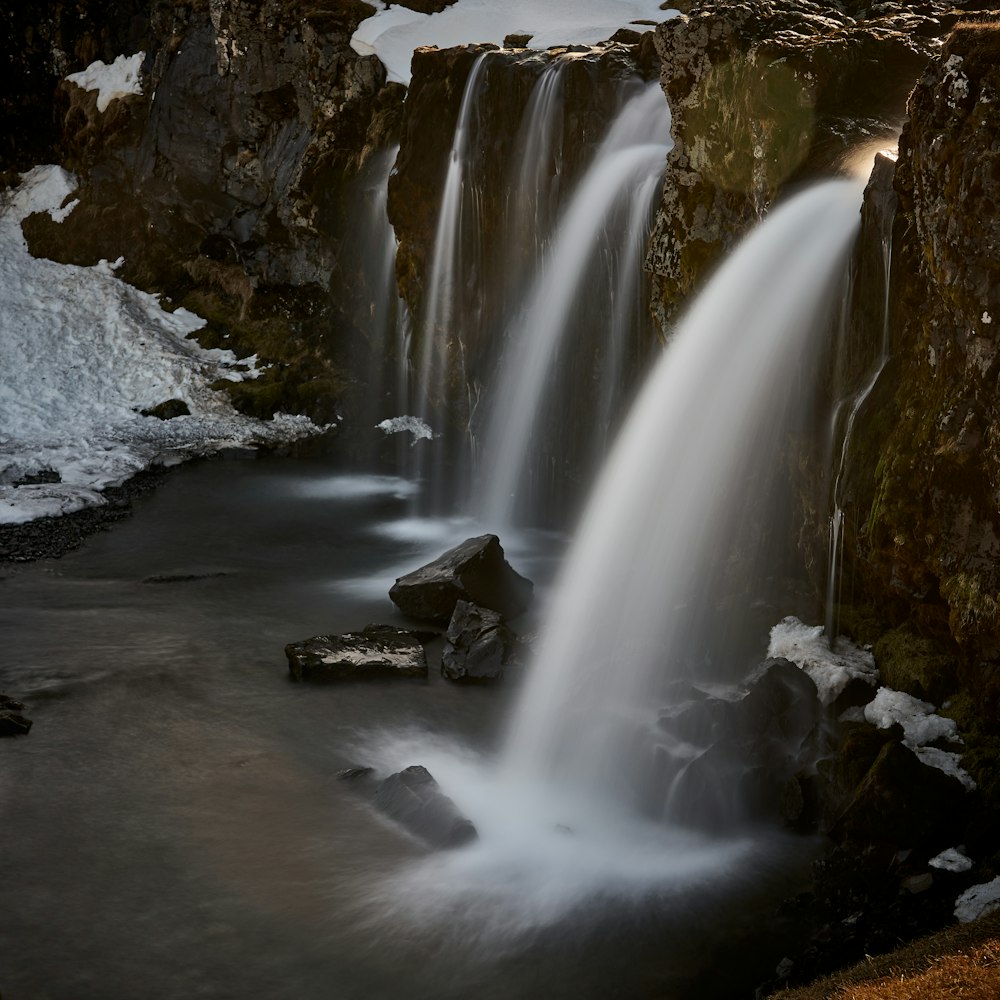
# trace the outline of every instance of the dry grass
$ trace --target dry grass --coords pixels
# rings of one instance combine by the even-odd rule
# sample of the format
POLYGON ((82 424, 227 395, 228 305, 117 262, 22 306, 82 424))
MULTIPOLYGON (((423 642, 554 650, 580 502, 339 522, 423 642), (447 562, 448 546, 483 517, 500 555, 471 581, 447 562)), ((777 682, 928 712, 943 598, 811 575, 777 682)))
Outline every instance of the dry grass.
POLYGON ((970 924, 955 926, 912 943, 888 955, 867 959, 852 968, 832 975, 807 986, 772 994, 775 1000, 946 1000, 998 1000, 1000 996, 1000 912, 970 924))

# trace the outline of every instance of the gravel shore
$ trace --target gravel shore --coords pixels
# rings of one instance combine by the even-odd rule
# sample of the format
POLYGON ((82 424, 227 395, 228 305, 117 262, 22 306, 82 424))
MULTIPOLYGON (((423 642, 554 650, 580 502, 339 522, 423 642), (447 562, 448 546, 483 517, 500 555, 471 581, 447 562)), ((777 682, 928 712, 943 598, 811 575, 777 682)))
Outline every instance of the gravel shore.
POLYGON ((57 558, 79 547, 91 535, 108 529, 114 523, 130 516, 134 501, 152 491, 169 475, 169 469, 155 468, 139 473, 121 485, 104 490, 105 504, 56 517, 44 517, 21 524, 0 525, 0 563, 20 563, 49 558, 57 558))

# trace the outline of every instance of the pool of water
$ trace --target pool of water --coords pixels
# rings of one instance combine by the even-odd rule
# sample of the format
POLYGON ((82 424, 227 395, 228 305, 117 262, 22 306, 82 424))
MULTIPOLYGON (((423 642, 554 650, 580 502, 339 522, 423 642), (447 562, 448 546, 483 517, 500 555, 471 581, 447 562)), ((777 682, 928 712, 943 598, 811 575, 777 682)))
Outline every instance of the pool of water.
MULTIPOLYGON (((303 686, 289 681, 283 645, 318 633, 348 631, 373 622, 405 623, 386 596, 393 579, 479 530, 462 520, 419 520, 408 516, 412 483, 342 473, 317 460, 233 457, 181 467, 126 520, 62 559, 0 570, 0 691, 24 701, 35 726, 28 737, 0 741, 0 990, 5 1000, 260 998, 315 1000, 548 1000, 552 998, 720 998, 747 995, 783 955, 774 902, 796 882, 812 845, 774 834, 735 849, 707 844, 677 855, 675 876, 617 891, 610 881, 552 901, 536 893, 545 871, 519 885, 508 866, 476 862, 476 850, 438 856, 375 811, 337 772, 349 766, 423 763, 462 775, 470 807, 501 738, 517 678, 498 688, 454 686, 432 669, 429 678, 303 686)), ((563 543, 556 535, 502 539, 514 567, 545 588, 563 543)))

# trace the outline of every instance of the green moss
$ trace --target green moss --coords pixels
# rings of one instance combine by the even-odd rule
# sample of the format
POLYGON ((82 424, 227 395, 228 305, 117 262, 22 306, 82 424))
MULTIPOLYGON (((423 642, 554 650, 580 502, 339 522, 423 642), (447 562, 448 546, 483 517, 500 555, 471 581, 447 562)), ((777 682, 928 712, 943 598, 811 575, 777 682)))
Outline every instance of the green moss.
POLYGON ((874 656, 884 685, 938 705, 954 691, 957 685, 957 665, 954 655, 928 639, 917 634, 908 626, 904 625, 883 634, 874 645, 874 656))
POLYGON ((970 630, 979 631, 995 628, 1000 620, 1000 607, 997 596, 983 591, 978 578, 971 573, 965 572, 943 577, 941 581, 941 593, 949 605, 953 631, 957 634, 962 634, 970 630))

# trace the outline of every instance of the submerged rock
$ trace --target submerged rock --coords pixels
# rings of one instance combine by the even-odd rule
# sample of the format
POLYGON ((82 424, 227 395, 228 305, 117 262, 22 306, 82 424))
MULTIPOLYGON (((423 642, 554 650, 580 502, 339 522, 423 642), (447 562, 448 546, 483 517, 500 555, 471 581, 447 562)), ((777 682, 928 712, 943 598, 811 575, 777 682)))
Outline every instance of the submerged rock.
POLYGON ((488 682, 502 679, 505 665, 510 658, 514 642, 513 633, 505 626, 499 613, 465 601, 458 601, 447 630, 441 669, 442 675, 451 681, 488 682))
POLYGON ((805 817, 807 795, 799 779, 816 758, 822 710, 815 683, 790 661, 774 657, 764 662, 747 690, 728 697, 710 696, 691 686, 690 691, 677 690, 674 706, 660 715, 659 727, 669 740, 658 748, 659 782, 669 817, 678 821, 711 829, 738 819, 779 815, 794 825, 805 817))
POLYGON ((506 618, 512 618, 526 610, 531 600, 533 589, 532 583, 514 571, 504 557, 504 552, 496 535, 488 534, 469 539, 422 567, 398 579, 389 592, 390 598, 405 615, 415 618, 448 625, 459 601, 464 601, 498 612, 506 618))
POLYGON ((478 839, 478 834, 472 822, 460 813, 451 799, 442 793, 437 782, 424 766, 414 765, 389 776, 379 785, 374 798, 375 807, 432 846, 440 848, 454 848, 478 839))
POLYGON ((33 723, 18 713, 25 709, 23 704, 5 695, 0 695, 0 737, 27 735, 33 723))
POLYGON ((423 677, 427 676, 427 664, 420 633, 387 625, 368 625, 362 631, 337 635, 319 635, 285 647, 290 673, 294 679, 301 681, 330 681, 350 678, 423 677))

